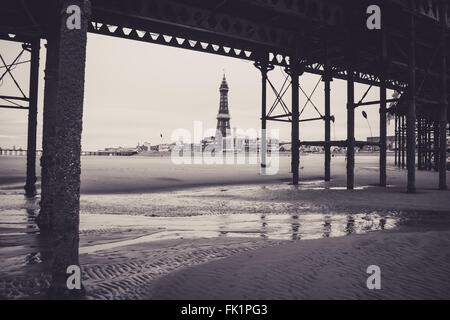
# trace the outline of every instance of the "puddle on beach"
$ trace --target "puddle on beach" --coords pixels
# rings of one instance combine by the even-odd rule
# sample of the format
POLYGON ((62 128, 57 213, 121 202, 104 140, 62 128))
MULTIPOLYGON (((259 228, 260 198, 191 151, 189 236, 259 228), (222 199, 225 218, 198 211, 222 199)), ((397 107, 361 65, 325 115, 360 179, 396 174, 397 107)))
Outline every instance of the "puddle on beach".
POLYGON ((106 227, 106 219, 109 227, 115 229, 119 227, 132 228, 154 229, 151 234, 134 239, 80 248, 80 253, 88 253, 116 247, 140 243, 164 240, 209 238, 222 237, 235 237, 258 238, 277 240, 290 240, 313 239, 342 236, 357 233, 362 233, 375 230, 391 229, 395 227, 397 220, 393 218, 388 218, 375 214, 356 214, 352 215, 334 214, 323 215, 316 213, 312 214, 293 215, 285 214, 230 214, 182 217, 143 217, 116 215, 81 215, 81 232, 87 229, 102 229, 106 227))
MULTIPOLYGON (((257 187, 270 191, 297 187, 285 186, 240 186, 210 187, 162 193, 134 194, 82 195, 82 213, 80 217, 80 227, 81 239, 89 236, 91 241, 81 244, 80 253, 92 253, 102 250, 112 249, 135 244, 171 240, 225 237, 279 240, 298 240, 334 237, 407 227, 416 227, 421 230, 450 229, 450 214, 416 211, 373 211, 348 213, 310 210, 298 203, 294 204, 289 201, 272 201, 264 203, 253 196, 257 187), (156 212, 164 209, 170 216, 149 216, 146 212, 156 212), (145 212, 135 212, 136 207, 144 208, 145 212), (97 236, 108 240, 96 243, 97 236), (137 231, 134 236, 130 231, 137 231), (208 208, 203 211, 198 208, 208 208)), ((19 259, 25 264, 37 264, 49 256, 48 241, 42 240, 34 221, 38 211, 39 198, 25 200, 20 194, 1 194, 8 206, 0 205, 0 257, 5 257, 2 264, 17 264, 19 259), (17 209, 11 209, 12 203, 17 209)), ((305 188, 324 188, 319 183, 313 181, 304 183, 305 188)))

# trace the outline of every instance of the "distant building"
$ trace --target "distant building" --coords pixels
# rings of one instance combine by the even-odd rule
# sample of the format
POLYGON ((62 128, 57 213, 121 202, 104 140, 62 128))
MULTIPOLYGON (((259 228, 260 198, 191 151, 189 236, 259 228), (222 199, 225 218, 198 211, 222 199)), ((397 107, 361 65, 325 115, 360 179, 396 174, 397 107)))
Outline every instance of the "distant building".
POLYGON ((143 151, 150 151, 151 149, 151 143, 149 142, 144 142, 142 146, 141 147, 143 151))
POLYGON ((173 143, 167 144, 168 143, 163 143, 156 146, 158 147, 157 151, 160 152, 168 152, 172 151, 176 144, 177 143, 173 143))
MULTIPOLYGON (((387 150, 394 150, 395 148, 395 136, 387 136, 386 139, 387 146, 387 150)), ((367 142, 374 142, 378 143, 380 141, 380 137, 367 137, 367 142)))
POLYGON ((96 154, 100 155, 119 156, 129 156, 134 155, 138 153, 139 149, 138 147, 122 147, 118 146, 120 147, 109 147, 102 150, 97 151, 96 154))
POLYGON ((291 143, 281 143, 279 149, 280 152, 284 152, 291 151, 292 147, 291 143))

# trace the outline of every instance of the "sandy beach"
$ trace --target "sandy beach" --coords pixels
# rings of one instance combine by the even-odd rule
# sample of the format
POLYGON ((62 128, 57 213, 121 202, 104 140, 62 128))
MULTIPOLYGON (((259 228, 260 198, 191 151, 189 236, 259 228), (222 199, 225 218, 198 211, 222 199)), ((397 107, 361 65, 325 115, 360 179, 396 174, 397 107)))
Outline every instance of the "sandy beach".
MULTIPOLYGON (((83 157, 80 236, 80 261, 88 299, 361 299, 450 299, 450 191, 437 191, 437 172, 417 172, 418 194, 405 194, 405 171, 389 166, 388 171, 389 188, 377 187, 377 156, 361 155, 357 157, 356 179, 357 187, 353 192, 345 190, 345 157, 332 158, 332 182, 322 182, 323 155, 302 156, 301 183, 297 188, 289 184, 289 157, 282 158, 279 175, 261 177, 257 165, 227 166, 175 166, 166 158, 124 157, 83 157), (373 264, 379 265, 382 273, 382 290, 368 290, 365 283, 368 276, 366 267, 373 264)), ((26 299, 42 297, 49 282, 48 270, 51 259, 48 240, 40 235, 34 223, 38 210, 39 195, 33 199, 24 199, 22 191, 25 158, 0 157, 0 202, 0 297, 4 299, 26 299)))

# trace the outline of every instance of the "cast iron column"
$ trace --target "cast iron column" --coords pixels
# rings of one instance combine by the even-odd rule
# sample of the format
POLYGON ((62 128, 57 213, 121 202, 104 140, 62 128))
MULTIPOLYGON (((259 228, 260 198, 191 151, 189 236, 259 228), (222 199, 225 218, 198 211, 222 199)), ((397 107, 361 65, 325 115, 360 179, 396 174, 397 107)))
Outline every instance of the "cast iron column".
POLYGON ((386 32, 384 25, 381 31, 381 43, 382 49, 381 56, 381 68, 382 66, 380 81, 380 139, 379 144, 380 150, 380 157, 379 162, 380 170, 379 174, 380 186, 386 187, 387 183, 386 167, 387 149, 387 145, 386 110, 386 96, 387 90, 386 85, 386 81, 388 69, 387 45, 386 32))
POLYGON ((292 161, 291 165, 292 173, 293 174, 292 179, 293 185, 298 185, 299 179, 299 77, 301 73, 299 64, 296 58, 291 57, 290 62, 290 69, 292 97, 292 107, 291 148, 291 153, 292 161))
POLYGON ((31 197, 36 194, 36 189, 35 184, 37 179, 36 176, 36 140, 37 118, 38 85, 39 71, 39 62, 40 40, 39 38, 31 40, 30 51, 31 51, 30 72, 30 78, 29 99, 28 122, 27 152, 27 162, 26 183, 24 188, 27 196, 31 197))
POLYGON ((354 119, 354 79, 353 70, 350 62, 347 69, 347 162, 346 166, 347 172, 347 189, 351 191, 354 187, 354 169, 355 162, 354 148, 355 142, 354 119))
POLYGON ((324 85, 325 107, 325 160, 324 167, 325 165, 324 180, 326 181, 330 181, 331 175, 331 163, 330 165, 331 160, 330 131, 330 127, 331 115, 330 115, 331 87, 332 75, 330 66, 324 66, 324 73, 323 77, 324 85))
POLYGON ((58 73, 57 71, 58 65, 58 57, 57 52, 58 46, 59 16, 58 12, 59 8, 56 2, 50 2, 48 10, 49 14, 49 26, 47 30, 45 73, 44 99, 43 114, 42 154, 40 159, 41 169, 41 196, 39 216, 37 218, 37 223, 40 229, 41 233, 49 233, 51 230, 53 192, 55 188, 52 184, 54 179, 55 157, 54 142, 55 134, 56 108, 55 102, 58 73))
POLYGON ((394 115, 395 122, 395 126, 394 135, 395 139, 394 148, 394 163, 396 167, 398 164, 397 158, 398 148, 398 117, 396 113, 396 111, 394 115))
POLYGON ((415 184, 415 156, 416 136, 415 132, 416 120, 416 51, 415 14, 415 1, 411 0, 411 6, 410 27, 409 70, 409 84, 408 88, 409 94, 409 103, 406 116, 406 129, 407 141, 406 145, 407 149, 407 189, 407 193, 415 193, 416 189, 415 184))
POLYGON ((52 192, 53 198, 52 205, 53 209, 52 216, 53 254, 52 279, 50 291, 52 296, 59 297, 78 295, 82 294, 82 290, 68 290, 66 283, 68 277, 67 270, 69 266, 79 266, 79 234, 80 164, 82 123, 87 32, 91 11, 91 5, 89 0, 72 0, 70 1, 61 1, 60 20, 57 55, 58 61, 58 78, 55 99, 56 108, 54 150, 55 170, 51 172, 54 183, 52 192), (67 13, 67 7, 76 5, 81 9, 81 28, 70 29, 66 26, 66 22, 73 13, 67 13))
POLYGON ((266 171, 267 159, 267 135, 266 131, 267 127, 266 125, 267 123, 266 116, 267 118, 267 113, 266 109, 267 105, 267 76, 268 72, 274 69, 274 66, 268 63, 268 55, 263 55, 260 61, 255 61, 255 67, 259 69, 261 73, 261 130, 261 151, 260 149, 261 155, 261 174, 264 175, 266 171))
POLYGON ((441 32, 441 97, 440 120, 439 127, 440 131, 439 133, 440 137, 439 156, 439 190, 447 190, 447 185, 446 181, 447 163, 446 161, 447 157, 446 153, 447 145, 447 114, 448 110, 447 83, 447 64, 446 21, 447 1, 442 0, 440 4, 440 19, 442 27, 441 32))

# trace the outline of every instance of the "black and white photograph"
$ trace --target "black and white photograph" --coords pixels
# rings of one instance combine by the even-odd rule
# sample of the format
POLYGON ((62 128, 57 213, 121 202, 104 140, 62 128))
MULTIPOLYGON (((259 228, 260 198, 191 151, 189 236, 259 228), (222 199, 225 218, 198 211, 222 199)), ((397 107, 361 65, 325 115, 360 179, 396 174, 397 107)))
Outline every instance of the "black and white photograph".
POLYGON ((450 0, 0 0, 0 300, 117 300, 176 301, 166 319, 249 317, 281 319, 270 301, 337 300, 450 300, 450 111, 450 0))

